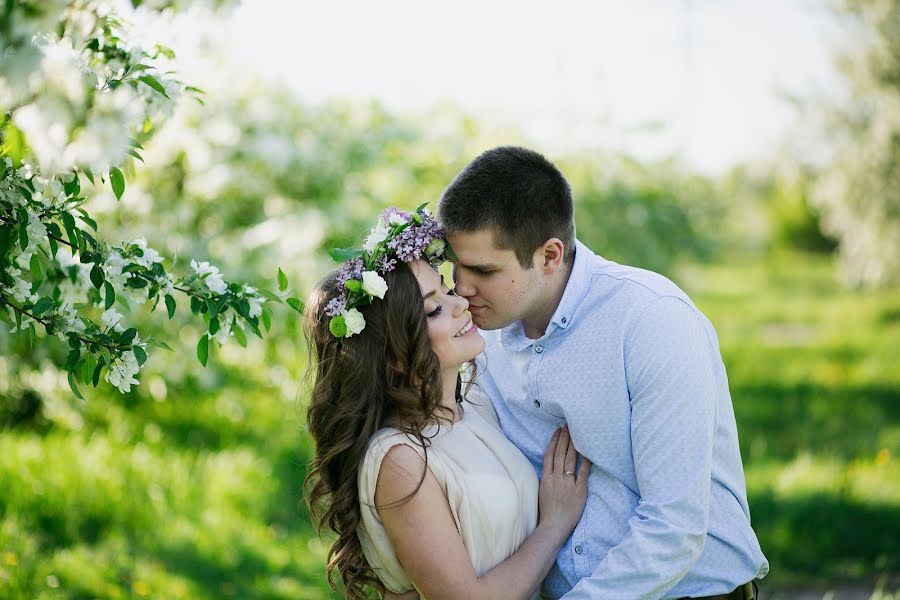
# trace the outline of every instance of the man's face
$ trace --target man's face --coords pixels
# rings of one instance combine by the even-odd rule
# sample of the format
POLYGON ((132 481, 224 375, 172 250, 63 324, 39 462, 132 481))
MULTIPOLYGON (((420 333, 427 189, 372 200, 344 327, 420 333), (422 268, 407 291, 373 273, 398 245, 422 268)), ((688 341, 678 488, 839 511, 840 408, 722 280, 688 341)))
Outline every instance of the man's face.
POLYGON ((476 326, 485 330, 498 329, 528 317, 540 300, 541 268, 523 269, 512 250, 498 249, 494 244, 494 234, 490 229, 481 231, 448 235, 448 240, 459 261, 454 263, 453 272, 456 293, 468 300, 470 313, 476 326))

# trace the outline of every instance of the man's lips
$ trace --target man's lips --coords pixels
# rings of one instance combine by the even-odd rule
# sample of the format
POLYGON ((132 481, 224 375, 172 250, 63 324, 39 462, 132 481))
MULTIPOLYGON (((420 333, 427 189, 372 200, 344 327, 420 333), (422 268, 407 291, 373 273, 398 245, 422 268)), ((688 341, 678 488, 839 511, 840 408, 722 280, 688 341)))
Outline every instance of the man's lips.
POLYGON ((485 308, 484 306, 470 304, 468 310, 471 312, 476 312, 481 310, 485 308))

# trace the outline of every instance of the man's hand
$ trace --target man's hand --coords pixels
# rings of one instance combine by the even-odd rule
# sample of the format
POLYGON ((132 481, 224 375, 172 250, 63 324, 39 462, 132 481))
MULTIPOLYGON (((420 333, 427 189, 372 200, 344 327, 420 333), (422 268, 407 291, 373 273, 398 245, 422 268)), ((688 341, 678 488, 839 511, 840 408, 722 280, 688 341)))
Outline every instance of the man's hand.
POLYGON ((384 597, 384 600, 420 600, 420 596, 416 590, 412 590, 400 595, 398 595, 392 592, 387 591, 384 597))

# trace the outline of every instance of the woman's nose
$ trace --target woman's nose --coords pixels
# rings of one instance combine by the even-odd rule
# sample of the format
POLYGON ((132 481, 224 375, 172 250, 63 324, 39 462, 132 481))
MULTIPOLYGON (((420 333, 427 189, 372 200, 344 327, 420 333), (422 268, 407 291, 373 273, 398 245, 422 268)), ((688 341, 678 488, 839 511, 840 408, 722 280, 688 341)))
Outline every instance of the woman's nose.
POLYGON ((469 303, 466 298, 461 296, 457 294, 455 297, 457 300, 455 314, 459 315, 468 309, 469 303))

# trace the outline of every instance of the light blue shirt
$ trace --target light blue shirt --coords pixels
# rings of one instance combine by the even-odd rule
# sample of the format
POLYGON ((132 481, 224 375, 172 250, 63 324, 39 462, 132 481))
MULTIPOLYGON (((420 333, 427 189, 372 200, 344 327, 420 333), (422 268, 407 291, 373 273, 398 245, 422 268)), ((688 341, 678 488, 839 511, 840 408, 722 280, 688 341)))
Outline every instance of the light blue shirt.
POLYGON ((540 477, 544 449, 554 430, 567 422, 577 450, 592 461, 585 511, 572 536, 563 546, 542 588, 546 596, 571 600, 680 598, 723 594, 768 572, 768 564, 751 527, 735 419, 715 329, 681 289, 659 274, 606 261, 576 241, 576 257, 564 294, 544 336, 534 341, 525 336, 520 321, 500 330, 482 332, 488 343, 479 363, 481 389, 491 397, 505 434, 527 456, 540 477))

